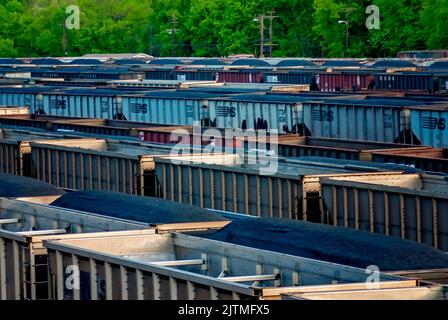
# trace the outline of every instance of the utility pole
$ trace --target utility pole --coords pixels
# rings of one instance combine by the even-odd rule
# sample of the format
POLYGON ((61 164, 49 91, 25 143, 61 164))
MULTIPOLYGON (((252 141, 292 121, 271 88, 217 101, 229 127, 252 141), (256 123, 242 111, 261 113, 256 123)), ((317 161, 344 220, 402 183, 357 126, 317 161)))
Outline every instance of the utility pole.
POLYGON ((269 33, 269 53, 271 58, 272 58, 273 46, 274 46, 273 41, 273 21, 275 18, 279 18, 279 16, 274 16, 275 10, 272 10, 269 12, 269 16, 266 17, 270 20, 269 33))
POLYGON ((168 33, 172 36, 172 45, 171 56, 174 57, 175 55, 176 36, 176 30, 177 32, 176 25, 178 24, 176 14, 176 12, 173 12, 172 15, 171 25, 171 29, 168 29, 168 33))
POLYGON ((63 29, 62 46, 63 44, 63 54, 66 58, 68 56, 67 49, 67 38, 66 25, 66 21, 64 17, 62 25, 63 29))
POLYGON ((265 15, 259 15, 258 20, 259 18, 260 26, 260 58, 264 58, 264 23, 265 15))
POLYGON ((349 0, 346 0, 345 11, 345 20, 339 20, 338 23, 341 24, 345 24, 345 43, 344 58, 347 57, 348 53, 349 45, 349 30, 350 26, 349 15, 350 11, 349 4, 349 0))
POLYGON ((347 58, 348 53, 349 43, 349 23, 350 25, 349 18, 349 0, 346 0, 346 32, 345 47, 345 51, 346 51, 345 55, 347 58))
POLYGON ((273 40, 273 20, 279 16, 277 16, 272 15, 276 12, 273 9, 268 15, 266 14, 261 14, 253 20, 259 22, 260 28, 260 58, 264 58, 264 50, 265 46, 269 46, 270 57, 272 57, 273 45, 274 47, 273 40), (264 31, 265 27, 265 19, 269 19, 270 20, 269 31, 269 43, 265 43, 264 31))

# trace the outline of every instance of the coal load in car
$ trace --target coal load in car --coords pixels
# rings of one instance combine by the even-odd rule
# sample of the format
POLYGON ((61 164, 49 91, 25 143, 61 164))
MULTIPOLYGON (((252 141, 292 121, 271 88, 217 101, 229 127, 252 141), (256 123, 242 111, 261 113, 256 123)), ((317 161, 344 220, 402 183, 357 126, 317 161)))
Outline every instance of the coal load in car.
POLYGON ((214 213, 208 210, 193 206, 169 201, 157 198, 134 196, 113 192, 105 192, 92 191, 88 192, 74 192, 68 193, 58 199, 50 205, 54 206, 99 214, 106 216, 154 224, 167 223, 197 222, 218 221, 227 221, 220 214, 214 213))
POLYGON ((344 228, 298 221, 264 218, 248 218, 235 220, 224 228, 210 235, 202 236, 214 240, 227 242, 249 247, 320 260, 363 268, 373 265, 378 266, 383 271, 447 268, 448 264, 448 256, 441 251, 410 241, 344 228))
POLYGON ((49 184, 36 180, 26 177, 4 174, 0 174, 0 197, 9 197, 13 198, 20 197, 47 196, 53 196, 62 195, 66 193, 62 190, 57 188, 49 184))

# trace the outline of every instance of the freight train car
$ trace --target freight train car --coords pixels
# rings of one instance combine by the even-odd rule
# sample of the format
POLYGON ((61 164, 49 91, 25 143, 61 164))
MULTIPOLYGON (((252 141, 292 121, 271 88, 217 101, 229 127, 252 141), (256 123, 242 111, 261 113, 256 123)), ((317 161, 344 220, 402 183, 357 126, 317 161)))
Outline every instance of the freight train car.
POLYGON ((261 130, 278 130, 279 133, 304 133, 303 125, 303 102, 309 100, 319 100, 319 96, 313 95, 277 95, 255 94, 245 94, 232 97, 209 99, 207 111, 209 120, 216 128, 233 128, 261 130))
POLYGON ((124 117, 128 120, 150 123, 168 124, 175 125, 188 125, 192 126, 194 121, 199 121, 205 126, 211 125, 208 120, 207 111, 208 100, 212 98, 218 98, 226 94, 218 94, 196 91, 197 92, 183 91, 177 91, 165 90, 163 91, 155 91, 141 95, 127 96, 123 97, 123 101, 122 108, 124 117))
POLYGON ((435 105, 445 102, 444 98, 437 96, 430 99, 423 97, 389 97, 356 95, 352 96, 337 95, 330 97, 326 94, 240 94, 249 89, 231 88, 197 88, 185 90, 149 90, 145 91, 117 89, 81 89, 47 88, 0 88, 0 102, 9 105, 28 105, 32 113, 69 117, 81 117, 126 120, 167 125, 192 125, 197 121, 205 127, 266 130, 274 129, 281 133, 298 133, 307 136, 395 143, 425 144, 435 147, 445 147, 443 131, 443 108, 435 105), (432 115, 421 115, 419 121, 417 115, 419 106, 430 106, 424 109, 433 110, 432 115), (433 130, 434 137, 430 138, 426 133, 421 132, 422 128, 426 130, 433 130), (411 108, 413 116, 411 121, 411 108))
POLYGON ((358 231, 353 229, 293 220, 269 218, 256 218, 228 212, 219 212, 160 199, 120 194, 113 192, 88 192, 68 192, 50 204, 54 206, 101 215, 147 223, 164 231, 178 229, 198 237, 296 256, 362 268, 374 264, 384 271, 397 273, 403 270, 424 270, 448 267, 448 258, 442 251, 411 241, 358 231), (352 239, 357 238, 356 244, 352 239))
POLYGON ((0 106, 0 116, 14 116, 29 115, 29 109, 26 107, 16 107, 0 106))
MULTIPOLYGON (((278 299, 280 293, 300 290, 300 286, 307 286, 320 284, 365 282, 365 270, 314 260, 280 254, 181 234, 145 235, 130 234, 121 236, 94 235, 90 238, 52 241, 44 241, 44 245, 48 250, 51 274, 56 280, 55 286, 57 300, 95 300, 99 299, 114 300, 244 300, 278 299), (63 271, 69 265, 73 265, 73 260, 86 277, 79 290, 70 291, 64 290, 63 271), (104 283, 104 290, 98 290, 97 282, 104 283), (120 252, 115 251, 117 247, 121 248, 120 252)), ((381 274, 381 281, 399 281, 404 279, 396 276, 381 274)))
MULTIPOLYGON (((373 97, 363 98, 362 96, 348 99, 340 98, 317 102, 311 101, 303 103, 303 118, 304 127, 309 132, 302 132, 308 135, 315 137, 320 137, 381 142, 393 143, 395 142, 415 144, 421 144, 421 140, 412 134, 409 122, 409 107, 431 104, 419 101, 389 98, 373 97)), ((434 147, 438 145, 429 144, 434 147)))
POLYGON ((171 134, 174 130, 183 129, 192 131, 192 127, 188 126, 172 126, 137 122, 103 119, 75 118, 27 114, 16 116, 0 116, 0 124, 3 128, 13 130, 15 129, 32 130, 36 129, 36 132, 41 132, 40 128, 50 133, 73 134, 78 134, 83 136, 106 137, 112 139, 124 139, 163 143, 174 143, 169 141, 171 134))
MULTIPOLYGON (((372 154, 376 152, 390 152, 392 155, 394 151, 409 155, 419 152, 437 152, 438 150, 428 147, 402 144, 365 141, 328 138, 319 138, 292 134, 288 135, 279 135, 275 141, 268 137, 266 138, 251 139, 253 144, 252 147, 259 149, 259 145, 263 142, 266 149, 275 151, 280 157, 300 157, 304 156, 325 157, 340 159, 355 160, 372 161, 372 154)), ((249 140, 245 144, 246 150, 250 151, 249 140)))
MULTIPOLYGON (((5 228, 0 233, 1 266, 0 275, 0 298, 5 300, 74 299, 175 299, 183 297, 202 299, 280 299, 280 294, 311 291, 318 284, 334 285, 338 283, 343 289, 349 284, 358 288, 365 285, 360 276, 366 273, 364 269, 297 256, 290 255, 207 239, 207 233, 200 233, 195 237, 179 234, 166 234, 166 230, 176 230, 182 232, 192 229, 195 224, 183 220, 182 213, 178 219, 182 223, 162 222, 151 224, 155 227, 148 230, 148 224, 98 215, 86 212, 1 198, 0 203, 0 220, 5 228), (81 276, 81 289, 64 288, 65 275, 59 274, 62 263, 70 263, 82 268, 86 265, 82 255, 92 253, 89 246, 96 244, 96 255, 89 258, 89 277, 81 276), (156 267, 158 273, 146 274, 147 259, 143 261, 137 259, 136 252, 145 254, 145 258, 153 257, 149 263, 156 267), (175 254, 169 250, 161 258, 160 251, 153 248, 161 243, 171 243, 175 254), (110 245, 128 249, 119 257, 107 249, 110 245), (160 281, 149 281, 151 285, 156 285, 157 290, 148 290, 147 276, 157 276, 160 281), (66 245, 78 249, 66 259, 65 252, 66 245), (165 283, 165 267, 170 267, 170 280, 165 283), (114 278, 118 260, 121 267, 120 277, 114 278), (101 254, 121 259, 102 261, 101 254), (137 267, 136 263, 140 263, 137 274, 133 274, 132 267, 137 267), (242 285, 257 279, 258 285, 242 285), (210 281, 211 289, 205 285, 204 280, 210 281), (126 286, 117 280, 126 281, 126 286), (57 252, 51 251, 58 246, 57 252), (214 274, 221 274, 217 279, 214 274), (213 267, 220 265, 222 269, 213 267), (233 289, 232 294, 226 292, 233 289)), ((425 257, 432 257, 431 265, 443 264, 440 253, 438 258, 425 247, 401 241, 399 248, 411 255, 417 252, 425 257)), ((382 273, 380 285, 384 288, 407 287, 417 282, 394 274, 382 273)), ((319 232, 333 231, 337 234, 349 236, 349 230, 324 226, 329 230, 315 230, 319 232)), ((364 240, 370 237, 372 241, 381 237, 364 234, 364 240)), ((399 262, 389 254, 385 260, 399 262)), ((394 251, 401 240, 394 240, 394 251)), ((224 225, 229 226, 228 221, 217 221, 224 225)), ((208 227, 208 222, 203 222, 204 227, 208 227)), ((379 260, 380 266, 386 266, 379 260)), ((217 234, 222 233, 219 227, 217 234)), ((400 274, 404 271, 393 271, 400 274)), ((271 227, 277 227, 274 222, 271 227)))
MULTIPOLYGON (((61 206, 66 198, 61 199, 62 191, 34 180, 22 177, 13 177, 0 175, 1 196, 0 207, 0 300, 30 300, 55 299, 52 280, 49 276, 47 251, 43 248, 43 241, 52 239, 87 238, 91 237, 94 232, 103 232, 103 236, 116 236, 123 235, 126 231, 133 230, 132 234, 149 234, 175 231, 190 232, 208 231, 224 227, 230 222, 218 214, 202 209, 181 204, 175 204, 163 200, 144 197, 130 197, 134 204, 130 208, 128 201, 126 209, 139 208, 134 210, 134 215, 128 210, 121 210, 119 215, 114 215, 109 211, 107 216, 93 213, 89 211, 64 208, 49 204, 56 200, 61 206), (16 189, 4 192, 5 187, 12 182, 16 189), (6 195, 17 199, 5 199, 6 195), (29 190, 32 186, 35 190, 29 190)), ((105 193, 113 199, 115 205, 127 196, 114 193, 105 193)), ((89 209, 95 207, 95 200, 84 194, 83 200, 77 202, 85 205, 91 198, 93 202, 88 205, 89 209)))
POLYGON ((413 133, 422 144, 433 146, 437 148, 448 148, 448 105, 444 104, 439 106, 437 105, 425 107, 414 107, 410 109, 410 123, 413 133))
POLYGON ((109 231, 138 230, 148 228, 147 224, 96 215, 87 215, 82 212, 43 205, 28 203, 22 201, 0 198, 0 258, 0 300, 47 300, 52 298, 52 288, 48 274, 48 262, 46 250, 42 246, 42 240, 54 238, 69 237, 75 234, 109 231))
POLYGON ((448 212, 448 177, 443 175, 430 175, 414 174, 406 175, 394 174, 378 179, 372 176, 353 176, 322 178, 320 182, 322 186, 322 197, 326 210, 328 210, 326 224, 342 226, 403 238, 423 243, 448 252, 448 224, 446 212, 448 212))
POLYGON ((53 78, 69 80, 74 79, 83 79, 106 80, 110 81, 115 80, 122 80, 143 79, 144 74, 127 69, 123 68, 98 68, 94 69, 80 68, 74 68, 62 67, 64 68, 50 69, 46 69, 40 68, 31 71, 31 78, 53 78))
POLYGON ((218 71, 216 77, 216 82, 235 83, 260 83, 264 82, 264 73, 260 70, 244 69, 239 70, 228 70, 218 71))
MULTIPOLYGON (((296 135, 284 135, 273 141, 268 138, 264 139, 258 138, 254 143, 255 149, 259 151, 265 149, 276 152, 279 156, 286 157, 296 157, 309 156, 326 157, 338 159, 358 160, 385 163, 395 163, 409 166, 426 171, 439 172, 448 172, 448 150, 423 146, 389 143, 385 143, 327 138, 319 138, 296 135), (260 148, 261 142, 265 144, 260 148)), ((246 150, 250 152, 251 150, 246 140, 245 146, 246 150)))
MULTIPOLYGON (((81 120, 71 118, 63 117, 48 116, 33 114, 22 114, 24 115, 4 116, 0 116, 0 125, 4 128, 11 129, 15 128, 19 128, 25 130, 30 130, 39 129, 50 131, 52 130, 52 121, 56 121, 58 120, 65 121, 69 121, 73 119, 73 121, 81 120)), ((98 121, 104 121, 103 119, 98 121)))
POLYGON ((383 150, 373 150, 371 153, 371 160, 376 162, 389 163, 393 163, 407 165, 426 171, 435 172, 448 173, 448 149, 437 149, 424 147, 422 148, 397 149, 383 150))
POLYGON ((316 75, 319 71, 317 69, 313 71, 312 69, 304 69, 306 70, 283 71, 278 71, 266 72, 264 78, 264 83, 283 84, 310 84, 312 90, 316 89, 312 86, 316 83, 316 75))
POLYGON ((174 70, 172 73, 173 80, 184 81, 215 81, 217 76, 217 69, 198 68, 198 69, 183 70, 183 69, 178 70, 174 70))
POLYGON ((320 158, 279 159, 274 157, 262 159, 268 163, 264 166, 257 162, 256 164, 245 163, 240 155, 194 155, 179 157, 154 157, 155 170, 158 185, 157 196, 170 200, 212 209, 235 212, 256 216, 296 219, 303 219, 307 215, 311 221, 322 221, 321 212, 319 205, 319 184, 315 181, 318 175, 363 172, 399 171, 414 172, 417 170, 403 166, 368 163, 356 161, 344 161, 320 158))
MULTIPOLYGON (((126 89, 108 88, 103 89, 93 88, 76 88, 58 87, 32 86, 19 88, 9 87, 4 87, 0 88, 0 104, 14 106, 24 106, 29 108, 31 113, 67 117, 80 117, 91 118, 114 119, 123 119, 121 100, 121 96, 126 95, 142 94, 143 91, 130 88, 126 89)), ((146 92, 151 88, 145 88, 146 92)))
POLYGON ((35 204, 39 200, 27 198, 20 201, 0 198, 0 223, 3 227, 0 233, 0 264, 0 299, 131 299, 136 293, 142 299, 168 299, 181 298, 186 294, 183 286, 187 276, 188 297, 198 299, 214 297, 220 299, 279 299, 281 294, 313 290, 308 285, 325 284, 330 285, 341 284, 341 289, 350 284, 358 288, 365 282, 356 279, 355 270, 360 270, 365 277, 365 266, 374 264, 389 272, 381 274, 381 288, 407 287, 416 283, 415 274, 424 281, 436 272, 422 269, 439 268, 438 279, 442 279, 444 269, 448 262, 446 255, 434 249, 408 241, 341 228, 323 225, 274 219, 243 218, 233 215, 230 222, 219 215, 196 208, 156 199, 101 192, 69 192, 48 205, 35 204), (94 243, 96 255, 89 258, 90 281, 99 285, 89 286, 89 277, 81 275, 81 291, 63 287, 66 277, 59 275, 60 263, 71 263, 82 268, 86 266, 82 252, 94 253, 89 249, 94 243), (140 265, 141 277, 134 278, 131 263, 146 263, 137 260, 136 251, 140 258, 145 254, 145 261, 155 252, 157 257, 150 261, 151 266, 159 266, 158 281, 149 281, 159 289, 149 291, 147 285, 138 286, 138 278, 146 285, 147 278, 146 269, 140 265), (161 239, 174 239, 171 248, 176 249, 174 257, 167 251, 168 256, 161 257, 159 244, 161 239), (49 243, 57 245, 68 244, 71 248, 78 247, 66 260, 64 250, 52 254, 49 243), (243 286, 254 294, 246 296, 240 292, 243 283, 256 280, 261 283, 243 286), (131 249, 120 253, 120 257, 108 251, 107 246, 131 249), (124 269, 120 267, 120 277, 114 277, 117 260, 122 259, 124 269), (104 257, 113 255, 114 259, 103 265, 98 255, 104 253, 104 257), (193 233, 195 237, 178 234, 165 234, 172 231, 193 233), (207 279, 219 287, 206 288, 203 282, 207 279), (169 267, 171 280, 165 282, 165 267, 169 267), (294 241, 285 246, 285 234, 294 241), (230 289, 239 290, 230 296, 225 291, 230 289), (278 271, 269 272, 273 262, 278 271), (284 281, 292 281, 292 287, 286 287, 284 281), (291 278, 288 273, 289 267, 293 271, 291 278), (214 283, 215 272, 220 275, 214 283), (194 268, 200 268, 199 277, 194 268), (260 242, 260 238, 270 240, 260 242), (409 271, 399 271, 406 267, 409 271), (357 243, 352 243, 355 236, 357 243))
MULTIPOLYGON (((210 99, 208 109, 209 121, 219 128, 235 128, 263 130, 276 130, 280 133, 297 133, 307 136, 344 139, 383 142, 393 143, 395 142, 415 144, 421 144, 420 140, 412 134, 409 122, 409 107, 435 103, 439 101, 434 99, 430 102, 389 97, 343 96, 339 95, 334 97, 300 94, 301 95, 258 94, 250 95, 240 95, 223 99, 210 99)), ((439 147, 439 145, 428 144, 435 147, 439 147)))
POLYGON ((355 91, 371 89, 374 87, 374 81, 375 79, 370 72, 361 71, 351 72, 348 71, 344 72, 333 72, 319 73, 316 77, 316 83, 318 90, 326 92, 351 91, 355 91))
POLYGON ((125 193, 151 196, 155 194, 153 157, 157 155, 165 155, 171 152, 172 148, 168 146, 144 144, 112 140, 90 139, 74 139, 70 140, 29 141, 31 156, 31 176, 37 179, 62 188, 80 190, 105 190, 125 193))
POLYGON ((448 289, 444 286, 429 283, 425 284, 416 282, 402 283, 398 284, 394 283, 387 286, 380 285, 369 290, 362 286, 349 285, 345 286, 338 285, 332 286, 317 286, 310 288, 305 292, 289 294, 282 294, 282 300, 335 300, 339 301, 344 300, 376 300, 374 301, 383 300, 447 300, 448 289))
POLYGON ((123 119, 121 100, 121 95, 128 94, 132 94, 132 91, 126 90, 102 89, 67 89, 45 92, 41 97, 41 113, 48 115, 70 117, 100 118, 107 119, 123 119))
POLYGON ((28 198, 19 201, 0 198, 0 254, 0 300, 48 300, 56 299, 54 292, 54 284, 49 275, 49 264, 47 252, 42 243, 47 240, 66 239, 83 239, 98 236, 115 237, 125 235, 138 235, 171 232, 171 230, 182 231, 212 230, 218 227, 222 227, 229 223, 219 215, 210 213, 206 216, 199 214, 200 221, 195 222, 189 217, 182 214, 182 210, 191 209, 186 206, 174 206, 171 217, 166 219, 156 210, 152 209, 147 218, 152 221, 150 224, 124 219, 103 216, 71 209, 64 209, 52 206, 29 203, 38 199, 28 198), (176 209, 178 214, 174 215, 176 209))
POLYGON ((76 136, 55 135, 17 130, 2 130, 0 138, 0 169, 2 173, 29 176, 62 188, 82 190, 108 190, 132 194, 151 195, 155 194, 154 171, 152 160, 152 156, 170 154, 172 150, 171 146, 158 145, 114 140, 83 138, 76 136))
POLYGON ((4 105, 22 107, 28 107, 31 113, 39 113, 41 110, 42 99, 42 95, 47 92, 54 92, 62 90, 56 87, 34 86, 28 87, 0 87, 0 105, 4 105))
POLYGON ((152 67, 154 68, 147 68, 145 67, 141 69, 145 72, 145 79, 148 80, 174 80, 172 72, 174 70, 171 68, 158 68, 152 67))
POLYGON ((31 176, 31 165, 29 155, 29 141, 35 139, 41 140, 62 139, 66 139, 79 138, 79 136, 58 135, 41 132, 36 132, 21 130, 0 129, 0 173, 7 174, 22 175, 31 176))
POLYGON ((376 89, 381 90, 390 90, 413 91, 411 90, 420 91, 424 91, 432 93, 439 90, 439 86, 438 77, 431 73, 422 72, 418 73, 412 72, 404 72, 402 73, 381 73, 375 75, 375 85, 376 89))

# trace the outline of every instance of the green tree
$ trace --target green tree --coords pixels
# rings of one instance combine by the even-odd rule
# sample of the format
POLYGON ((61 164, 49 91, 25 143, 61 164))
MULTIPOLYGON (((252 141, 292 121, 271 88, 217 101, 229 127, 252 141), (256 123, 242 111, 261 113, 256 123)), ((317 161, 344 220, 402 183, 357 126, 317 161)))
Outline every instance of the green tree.
POLYGON ((322 54, 331 57, 343 56, 344 52, 345 27, 337 22, 342 19, 342 11, 343 7, 342 4, 334 0, 314 0, 314 11, 313 16, 314 22, 312 29, 322 50, 322 54))
MULTIPOLYGON (((68 53, 74 56, 90 53, 131 52, 144 52, 159 56, 175 55, 194 56, 221 56, 239 53, 250 53, 259 54, 259 25, 254 18, 273 9, 277 17, 273 22, 273 42, 277 44, 273 51, 273 56, 325 56, 329 57, 356 56, 395 56, 397 51, 413 49, 435 49, 448 47, 448 36, 445 30, 445 18, 448 14, 448 0, 124 0, 2 0, 0 4, 0 56, 63 56, 63 24, 67 16, 65 10, 68 5, 79 5, 81 13, 81 28, 77 30, 66 30, 68 53), (381 29, 368 31, 365 25, 366 16, 365 9, 370 3, 379 6, 381 13, 381 29), (346 49, 346 24, 337 21, 348 21, 349 45, 346 49)), ((265 41, 268 41, 269 19, 265 19, 265 41)))
POLYGON ((150 39, 151 47, 151 54, 164 56, 191 55, 191 48, 188 46, 186 33, 183 28, 185 19, 185 15, 188 11, 190 7, 190 0, 173 0, 169 1, 163 0, 156 0, 153 4, 154 14, 151 18, 151 24, 149 28, 149 34, 148 39, 150 39))
POLYGON ((278 42, 278 47, 274 47, 274 56, 280 57, 287 56, 298 56, 302 57, 307 56, 314 56, 319 53, 318 44, 311 31, 311 27, 313 23, 313 1, 291 0, 264 0, 264 12, 275 9, 275 15, 279 17, 274 20, 273 29, 273 33, 274 43, 278 42))
POLYGON ((18 54, 17 50, 14 46, 14 44, 13 40, 9 39, 3 39, 5 38, 1 39, 0 40, 0 49, 1 57, 14 57, 18 56, 18 54))
POLYGON ((429 49, 448 49, 448 32, 447 34, 446 29, 447 24, 446 20, 448 16, 448 0, 423 0, 422 7, 421 15, 422 33, 422 37, 425 41, 426 47, 429 49))
POLYGON ((372 50, 372 55, 377 56, 396 56, 397 52, 404 50, 419 49, 424 49, 424 45, 422 37, 420 19, 419 14, 422 8, 422 0, 374 0, 373 3, 380 8, 381 16, 381 26, 379 30, 371 30, 369 43, 372 50))
POLYGON ((15 57, 22 53, 19 49, 21 46, 20 39, 18 36, 24 30, 23 18, 25 7, 23 1, 12 0, 10 1, 4 1, 0 5, 0 56, 5 57, 15 57))
POLYGON ((322 55, 329 57, 360 57, 366 54, 366 43, 368 40, 369 34, 365 24, 366 17, 365 10, 370 1, 326 0, 314 0, 314 11, 313 15, 314 21, 312 29, 319 44, 321 49, 322 55), (348 48, 346 48, 347 37, 348 39, 348 48))

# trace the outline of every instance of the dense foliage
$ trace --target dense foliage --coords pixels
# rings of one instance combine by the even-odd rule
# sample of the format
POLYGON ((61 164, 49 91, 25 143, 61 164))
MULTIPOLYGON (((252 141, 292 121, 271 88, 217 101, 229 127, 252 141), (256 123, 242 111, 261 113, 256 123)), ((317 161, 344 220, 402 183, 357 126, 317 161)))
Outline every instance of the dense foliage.
MULTIPOLYGON (((0 55, 5 57, 26 56, 63 56, 63 46, 64 22, 68 15, 65 10, 68 5, 77 5, 80 9, 80 30, 66 30, 67 53, 73 56, 88 53, 144 52, 157 56, 181 55, 186 56, 222 56, 245 53, 259 55, 260 23, 254 20, 258 15, 274 10, 277 17, 273 22, 274 56, 323 56, 330 57, 353 56, 395 56, 398 51, 414 49, 437 49, 448 48, 448 34, 445 29, 448 12, 448 0, 70 0, 0 0, 0 55), (380 29, 367 30, 365 23, 367 18, 366 7, 373 4, 381 9, 380 29), (347 25, 348 20, 348 47, 346 47, 347 25)), ((265 19, 265 37, 268 42, 269 19, 265 19)))

